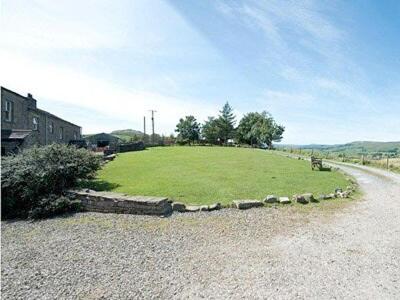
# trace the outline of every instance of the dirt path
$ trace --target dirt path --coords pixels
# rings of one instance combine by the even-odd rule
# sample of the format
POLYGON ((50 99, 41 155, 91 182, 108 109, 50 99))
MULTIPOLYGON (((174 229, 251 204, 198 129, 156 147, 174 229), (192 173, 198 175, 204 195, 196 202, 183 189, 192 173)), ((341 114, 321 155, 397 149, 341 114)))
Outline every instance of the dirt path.
MULTIPOLYGON (((177 214, 165 219, 142 216, 85 213, 33 223, 24 221, 2 222, 2 299, 180 299, 184 298, 239 299, 269 298, 278 299, 332 299, 400 299, 400 176, 369 168, 342 166, 344 170, 356 177, 364 194, 363 199, 343 206, 338 209, 328 209, 324 206, 307 205, 304 209, 287 207, 278 209, 266 208, 241 211, 230 209, 207 213, 177 214)), ((338 199, 328 203, 338 203, 343 200, 338 199)))
MULTIPOLYGON (((286 239, 280 236, 275 239, 274 246, 281 255, 281 261, 285 262, 286 277, 279 281, 278 285, 289 289, 287 296, 293 297, 297 295, 301 297, 328 298, 392 299, 400 297, 400 175, 368 167, 355 167, 340 164, 342 169, 356 178, 364 194, 363 200, 352 207, 351 211, 346 213, 330 222, 321 224, 317 222, 298 231, 293 237, 286 239)), ((279 292, 274 290, 273 295, 279 297, 279 292)))
POLYGON ((236 286, 228 280, 228 284, 220 283, 218 289, 214 289, 205 297, 217 296, 222 298, 229 295, 240 296, 247 298, 310 299, 400 299, 400 175, 366 167, 352 167, 348 165, 339 165, 342 169, 357 179, 364 194, 361 200, 328 220, 318 217, 310 218, 310 223, 302 224, 293 230, 289 230, 277 235, 267 244, 253 240, 236 248, 237 253, 227 258, 226 265, 231 262, 228 275, 235 277, 236 286), (233 288, 237 290, 232 294, 228 294, 233 288))

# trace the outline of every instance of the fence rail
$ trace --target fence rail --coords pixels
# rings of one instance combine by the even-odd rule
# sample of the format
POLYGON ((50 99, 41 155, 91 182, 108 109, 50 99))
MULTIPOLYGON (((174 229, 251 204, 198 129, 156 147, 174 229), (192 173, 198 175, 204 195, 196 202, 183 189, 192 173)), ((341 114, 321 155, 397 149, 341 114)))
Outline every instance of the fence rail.
POLYGON ((341 161, 342 162, 347 162, 354 163, 362 165, 369 165, 396 172, 400 172, 400 154, 394 153, 369 153, 349 154, 341 152, 336 152, 322 151, 296 148, 292 148, 286 149, 278 149, 282 151, 305 156, 313 156, 319 158, 341 161))

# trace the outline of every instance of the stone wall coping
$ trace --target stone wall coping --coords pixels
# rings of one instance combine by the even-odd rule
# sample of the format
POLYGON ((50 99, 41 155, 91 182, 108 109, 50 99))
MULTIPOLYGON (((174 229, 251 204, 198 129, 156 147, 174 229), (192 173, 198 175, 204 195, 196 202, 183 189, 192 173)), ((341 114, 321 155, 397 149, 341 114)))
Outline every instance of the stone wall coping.
POLYGON ((71 193, 83 196, 87 195, 88 196, 92 196, 106 198, 111 200, 124 201, 141 202, 152 203, 150 202, 156 203, 161 202, 168 201, 168 197, 148 196, 143 196, 137 195, 133 196, 121 193, 98 191, 84 189, 82 190, 72 190, 68 192, 71 193))

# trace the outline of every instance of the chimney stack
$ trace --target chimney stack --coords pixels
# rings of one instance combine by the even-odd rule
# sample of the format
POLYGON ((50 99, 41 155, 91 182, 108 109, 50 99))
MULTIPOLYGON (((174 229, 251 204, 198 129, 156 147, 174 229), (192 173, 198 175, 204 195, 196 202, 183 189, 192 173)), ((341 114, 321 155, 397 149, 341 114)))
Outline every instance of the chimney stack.
POLYGON ((31 93, 28 93, 26 98, 28 105, 28 107, 32 108, 36 108, 37 106, 36 101, 33 97, 31 93))

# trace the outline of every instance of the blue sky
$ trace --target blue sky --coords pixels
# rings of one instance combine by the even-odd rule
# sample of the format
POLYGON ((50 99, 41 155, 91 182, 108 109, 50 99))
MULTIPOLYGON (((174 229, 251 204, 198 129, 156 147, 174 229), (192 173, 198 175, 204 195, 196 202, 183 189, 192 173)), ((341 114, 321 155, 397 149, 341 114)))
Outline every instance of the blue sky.
POLYGON ((22 94, 33 93, 40 107, 81 125, 85 134, 127 128, 142 129, 144 114, 149 119, 149 109, 156 109, 156 131, 165 134, 172 133, 179 118, 190 113, 202 121, 208 116, 216 115, 221 106, 228 100, 239 118, 246 112, 267 110, 286 127, 283 143, 341 143, 357 140, 400 140, 400 1, 366 1, 227 1, 209 0, 195 1, 111 0, 63 1, 41 0, 2 0, 0 26, 0 84, 22 94))

